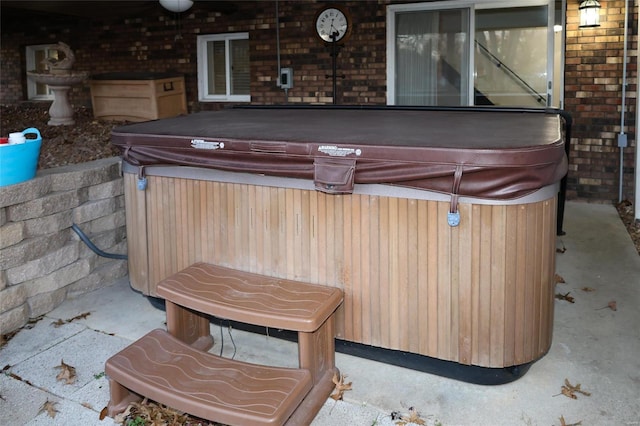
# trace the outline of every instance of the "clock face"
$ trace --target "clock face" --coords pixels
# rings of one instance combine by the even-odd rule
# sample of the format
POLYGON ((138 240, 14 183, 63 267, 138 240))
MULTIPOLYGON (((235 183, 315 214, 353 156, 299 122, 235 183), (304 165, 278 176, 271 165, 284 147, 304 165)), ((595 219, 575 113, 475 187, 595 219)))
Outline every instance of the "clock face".
POLYGON ((347 17, 344 12, 337 8, 333 7, 325 8, 317 15, 316 22, 316 30, 319 37, 324 41, 330 43, 340 41, 348 34, 349 28, 349 22, 347 17), (331 35, 336 35, 334 40, 331 35))

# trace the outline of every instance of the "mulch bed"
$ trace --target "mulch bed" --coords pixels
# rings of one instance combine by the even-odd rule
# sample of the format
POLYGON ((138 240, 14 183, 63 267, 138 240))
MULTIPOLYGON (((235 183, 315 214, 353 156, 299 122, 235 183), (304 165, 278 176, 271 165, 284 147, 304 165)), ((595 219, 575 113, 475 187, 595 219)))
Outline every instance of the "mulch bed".
POLYGON ((77 122, 73 125, 55 126, 46 125, 49 119, 48 111, 50 102, 35 102, 16 105, 0 106, 0 135, 6 136, 11 132, 21 131, 27 128, 34 127, 40 131, 43 141, 40 154, 38 168, 47 169, 72 164, 76 164, 119 155, 119 152, 110 144, 111 131, 115 127, 126 123, 95 120, 91 109, 82 107, 74 108, 74 118, 77 122))

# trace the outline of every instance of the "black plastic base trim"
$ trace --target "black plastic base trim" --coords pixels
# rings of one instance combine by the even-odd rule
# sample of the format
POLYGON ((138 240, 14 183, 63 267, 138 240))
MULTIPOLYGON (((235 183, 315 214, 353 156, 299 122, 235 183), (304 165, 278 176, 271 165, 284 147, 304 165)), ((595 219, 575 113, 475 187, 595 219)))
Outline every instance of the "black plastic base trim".
POLYGON ((490 368, 471 365, 466 365, 454 362, 412 353, 370 346, 336 339, 336 351, 342 353, 415 370, 473 384, 486 385, 499 385, 512 382, 522 377, 534 362, 501 368, 490 368))

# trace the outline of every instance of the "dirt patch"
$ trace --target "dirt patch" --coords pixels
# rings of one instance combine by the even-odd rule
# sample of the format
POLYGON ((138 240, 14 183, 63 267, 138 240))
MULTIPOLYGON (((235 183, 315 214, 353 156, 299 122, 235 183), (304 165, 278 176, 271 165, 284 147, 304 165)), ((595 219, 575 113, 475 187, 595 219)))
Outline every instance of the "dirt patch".
MULTIPOLYGON (((91 109, 80 107, 74 109, 75 124, 70 126, 47 126, 49 102, 27 103, 16 105, 0 106, 0 135, 6 136, 11 132, 23 130, 29 127, 35 127, 41 132, 43 140, 38 168, 43 169, 52 168, 70 164, 76 164, 119 155, 119 151, 114 148, 110 142, 112 129, 128 122, 113 122, 96 120, 91 109)), ((640 255, 640 221, 634 221, 634 210, 630 201, 624 201, 616 206, 620 216, 631 237, 638 252, 640 255)))
MULTIPOLYGON (((621 218, 632 240, 639 255, 640 255, 640 221, 635 220, 634 208, 631 202, 625 200, 617 205, 615 205, 621 218)), ((638 188, 635 190, 640 190, 638 188)))

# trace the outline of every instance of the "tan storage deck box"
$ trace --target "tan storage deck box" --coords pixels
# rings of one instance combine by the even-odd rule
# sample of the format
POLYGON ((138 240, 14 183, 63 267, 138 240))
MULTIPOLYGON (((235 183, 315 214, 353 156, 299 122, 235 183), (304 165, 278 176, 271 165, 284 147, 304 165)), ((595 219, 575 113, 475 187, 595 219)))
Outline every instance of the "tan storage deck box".
POLYGON ((93 76, 90 82, 92 103, 95 118, 107 120, 123 120, 138 122, 173 117, 187 113, 184 77, 176 74, 160 73, 108 73, 93 76))

